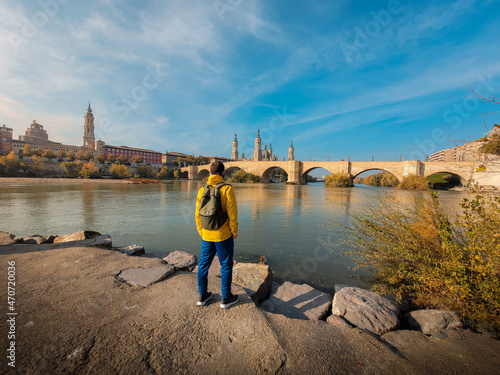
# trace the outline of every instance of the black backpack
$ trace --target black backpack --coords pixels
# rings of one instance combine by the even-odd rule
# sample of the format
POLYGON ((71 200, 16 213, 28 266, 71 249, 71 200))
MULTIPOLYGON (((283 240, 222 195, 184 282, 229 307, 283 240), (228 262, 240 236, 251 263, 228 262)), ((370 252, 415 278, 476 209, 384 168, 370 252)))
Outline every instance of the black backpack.
POLYGON ((208 230, 215 230, 220 228, 228 219, 227 213, 223 210, 221 202, 221 197, 219 189, 226 184, 222 182, 214 186, 204 185, 205 190, 200 200, 199 212, 202 228, 208 230))

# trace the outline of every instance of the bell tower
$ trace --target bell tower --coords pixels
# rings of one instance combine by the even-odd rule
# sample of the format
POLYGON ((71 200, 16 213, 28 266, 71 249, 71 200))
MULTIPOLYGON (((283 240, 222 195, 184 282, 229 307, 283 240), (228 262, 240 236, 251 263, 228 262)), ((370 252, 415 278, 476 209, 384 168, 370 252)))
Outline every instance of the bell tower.
POLYGON ((231 158, 234 160, 238 160, 238 145, 237 136, 235 132, 234 142, 233 140, 232 147, 232 151, 231 158))
POLYGON ((257 161, 261 161, 262 159, 261 139, 260 134, 260 129, 258 129, 257 136, 255 139, 255 145, 254 152, 252 158, 252 160, 257 161))
POLYGON ((88 148, 95 149, 95 132, 94 117, 89 101, 89 105, 86 113, 84 117, 85 121, 84 125, 83 146, 88 148))
POLYGON ((292 161, 295 160, 294 157, 294 151, 293 142, 292 140, 288 151, 288 161, 292 161))

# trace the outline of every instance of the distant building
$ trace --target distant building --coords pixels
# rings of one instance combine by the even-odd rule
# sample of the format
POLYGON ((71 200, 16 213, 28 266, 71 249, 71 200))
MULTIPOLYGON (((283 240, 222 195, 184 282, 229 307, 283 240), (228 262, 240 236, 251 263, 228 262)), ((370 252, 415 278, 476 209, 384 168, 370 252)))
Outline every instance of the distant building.
POLYGON ((30 127, 26 130, 25 135, 21 135, 19 136, 19 140, 27 142, 38 142, 38 143, 46 141, 49 139, 48 134, 46 130, 44 130, 43 125, 37 123, 34 119, 33 122, 30 127))
POLYGON ((149 164, 153 166, 158 166, 162 164, 162 153, 146 149, 135 148, 126 146, 117 146, 105 145, 103 148, 103 153, 106 158, 111 154, 113 154, 117 160, 119 156, 124 155, 127 157, 129 162, 131 162, 131 158, 135 156, 141 156, 144 164, 149 164))
POLYGON ((129 163, 133 156, 140 155, 143 159, 143 163, 158 166, 162 164, 162 155, 160 152, 144 149, 125 146, 116 146, 106 145, 104 141, 95 139, 95 120, 90 103, 84 117, 83 138, 83 146, 66 145, 61 143, 50 141, 49 136, 43 125, 39 124, 34 120, 30 127, 26 130, 25 135, 19 136, 19 141, 12 141, 12 148, 18 155, 22 155, 23 148, 28 144, 31 146, 33 151, 39 148, 45 150, 50 149, 56 153, 59 151, 67 152, 72 151, 76 153, 80 151, 84 152, 91 151, 96 157, 99 153, 103 153, 106 157, 111 153, 117 158, 121 155, 127 156, 129 163))
POLYGON ((6 127, 5 124, 0 128, 0 155, 6 155, 13 151, 13 129, 6 127))
POLYGON ((475 142, 466 143, 462 145, 439 151, 427 156, 426 159, 428 161, 457 162, 463 161, 476 162, 486 162, 499 159, 499 157, 495 155, 481 153, 479 150, 484 144, 484 141, 473 141, 475 142))
MULTIPOLYGON (((233 142, 231 159, 234 160, 264 161, 279 161, 278 157, 274 154, 271 143, 269 144, 269 148, 267 148, 267 144, 264 144, 264 148, 262 149, 261 139, 260 134, 260 130, 258 129, 256 138, 255 139, 255 143, 254 150, 252 156, 247 160, 243 152, 240 159, 238 159, 238 143, 237 139, 236 134, 233 142)), ((295 160, 294 159, 293 144, 289 148, 289 160, 295 160), (290 155, 293 157, 290 159, 290 155), (291 149, 291 155, 290 153, 291 149)))

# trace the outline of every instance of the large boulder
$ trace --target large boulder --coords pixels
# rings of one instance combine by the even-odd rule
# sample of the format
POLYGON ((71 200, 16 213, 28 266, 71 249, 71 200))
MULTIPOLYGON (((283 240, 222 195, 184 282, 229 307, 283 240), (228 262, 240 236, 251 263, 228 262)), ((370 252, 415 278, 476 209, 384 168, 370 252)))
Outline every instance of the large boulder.
POLYGON ((178 269, 186 269, 192 271, 195 267, 197 263, 197 258, 195 255, 182 251, 174 251, 167 256, 163 260, 169 264, 174 266, 178 269))
POLYGON ((112 239, 110 235, 108 234, 102 234, 104 235, 100 235, 95 238, 95 239, 96 240, 87 246, 95 247, 108 248, 112 248, 112 239))
POLYGON ((145 254, 145 250, 143 246, 140 246, 135 244, 133 245, 128 246, 124 247, 121 247, 117 248, 117 251, 126 254, 130 256, 141 256, 145 254))
POLYGON ((279 287, 277 291, 266 301, 261 305, 262 309, 270 312, 284 315, 290 318, 308 320, 320 320, 325 317, 331 305, 331 295, 321 292, 306 284, 295 284, 287 281, 279 287))
POLYGON ((155 266, 148 268, 134 268, 126 269, 120 272, 117 276, 120 279, 132 285, 145 287, 149 286, 166 278, 175 272, 175 267, 171 265, 167 264, 163 264, 155 266))
POLYGON ((80 231, 82 232, 77 232, 60 236, 59 236, 54 239, 54 243, 59 243, 75 241, 79 241, 88 239, 92 239, 96 238, 101 235, 100 233, 93 231, 80 231))
POLYGON ((268 265, 251 263, 237 263, 233 269, 233 283, 243 287, 257 305, 260 305, 262 302, 270 297, 273 283, 273 274, 271 269, 268 265))
POLYGON ((23 237, 22 242, 25 244, 36 244, 53 243, 55 236, 49 235, 45 236, 39 235, 30 235, 32 236, 23 237))
POLYGON ((360 328, 365 329, 376 334, 381 335, 395 329, 399 326, 399 309, 390 301, 375 293, 360 288, 352 287, 345 287, 338 291, 334 297, 332 307, 332 313, 343 317, 349 323, 360 328))
POLYGON ((418 310, 407 313, 403 318, 404 323, 409 329, 421 332, 426 335, 431 335, 444 329, 457 328, 462 327, 462 324, 458 316, 454 313, 450 311, 434 310, 418 310))
POLYGON ((14 234, 9 233, 1 231, 0 232, 0 246, 4 246, 11 245, 15 243, 16 243, 15 236, 14 234))

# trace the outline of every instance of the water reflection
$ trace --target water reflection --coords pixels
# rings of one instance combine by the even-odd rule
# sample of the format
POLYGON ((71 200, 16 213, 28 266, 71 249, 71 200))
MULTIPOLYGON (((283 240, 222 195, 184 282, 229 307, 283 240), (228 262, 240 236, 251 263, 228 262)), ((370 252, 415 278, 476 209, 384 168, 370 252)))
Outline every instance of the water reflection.
MULTIPOLYGON (((194 220, 194 214, 197 192, 204 183, 199 181, 171 181, 148 185, 116 184, 64 184, 0 185, 0 229, 21 236, 32 234, 61 234, 84 230, 94 230, 112 235, 114 246, 136 244, 144 246, 149 253, 182 250, 199 255, 200 241, 194 220)), ((345 236, 341 229, 341 225, 347 225, 354 211, 363 211, 367 206, 376 205, 379 200, 395 199, 406 204, 422 193, 383 188, 358 187, 349 189, 326 188, 321 184, 312 184, 304 186, 277 184, 233 184, 238 202, 240 231, 236 244, 236 259, 244 261, 257 261, 261 255, 265 256, 273 269, 277 280, 285 278, 309 283, 324 289, 333 288, 334 283, 345 283, 360 285, 359 274, 351 271, 352 262, 343 255, 342 242, 345 236)), ((451 192, 441 192, 441 200, 448 206, 456 210, 465 193, 451 192)))

